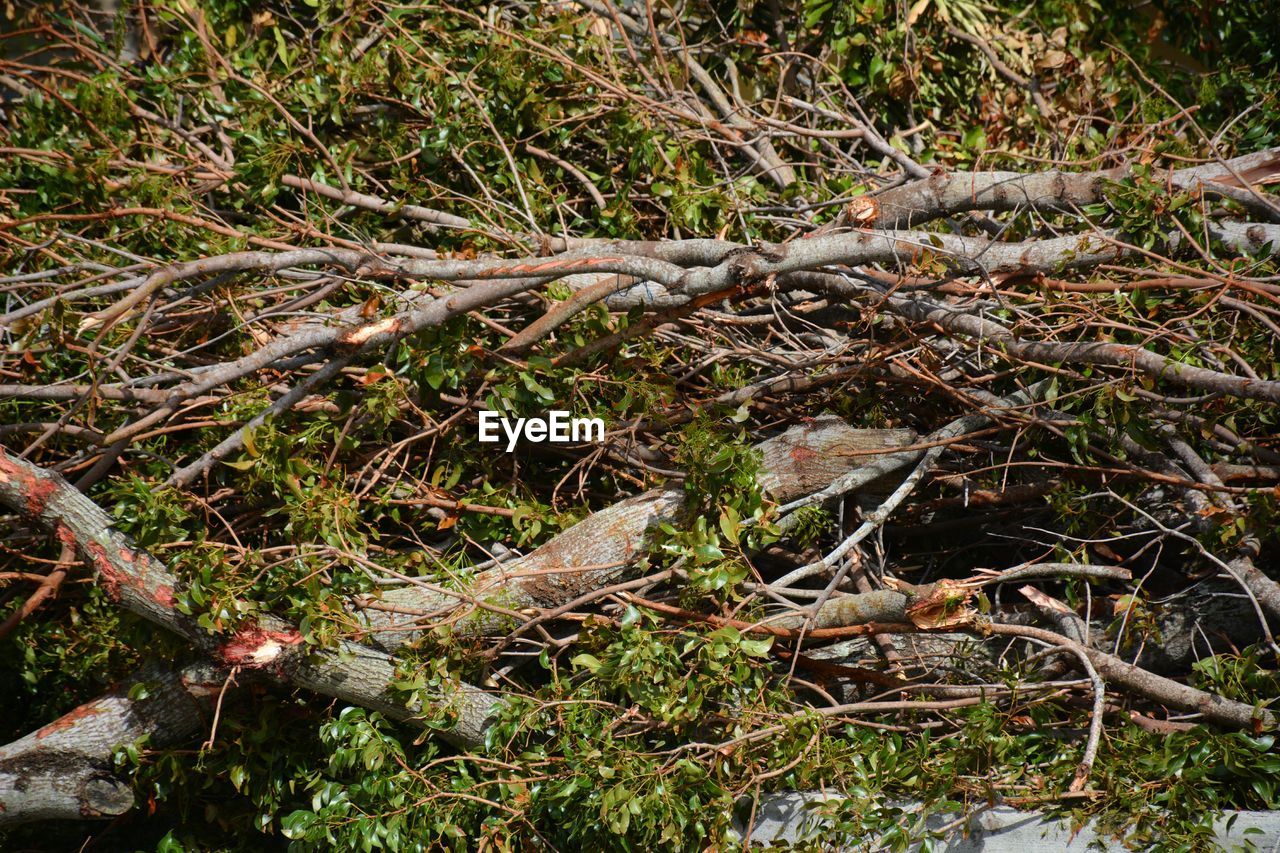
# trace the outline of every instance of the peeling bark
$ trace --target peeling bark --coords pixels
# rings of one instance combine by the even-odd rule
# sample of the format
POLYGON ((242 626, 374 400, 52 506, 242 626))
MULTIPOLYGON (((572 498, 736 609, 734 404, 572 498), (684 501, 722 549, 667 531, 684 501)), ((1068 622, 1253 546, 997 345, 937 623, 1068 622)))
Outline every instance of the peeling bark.
MULTIPOLYGON (((908 595, 892 590, 878 590, 870 592, 834 598, 826 601, 812 619, 813 628, 828 628, 873 623, 900 623, 909 621, 906 611, 909 601, 908 595)), ((794 613, 779 619, 771 619, 768 624, 774 627, 798 629, 807 622, 807 613, 794 613)))

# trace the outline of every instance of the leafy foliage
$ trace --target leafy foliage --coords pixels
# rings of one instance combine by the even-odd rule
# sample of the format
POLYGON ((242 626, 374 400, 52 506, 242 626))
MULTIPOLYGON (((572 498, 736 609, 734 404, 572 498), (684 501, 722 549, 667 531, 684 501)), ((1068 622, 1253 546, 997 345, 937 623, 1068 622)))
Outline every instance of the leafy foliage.
MULTIPOLYGON (((1018 210, 997 222, 1005 239, 1110 228, 1147 253, 1166 253, 1168 233, 1203 234, 1206 200, 1166 189, 1151 164, 1256 150, 1280 142, 1279 32, 1268 5, 1168 0, 1125 14, 1091 0, 1040 2, 808 0, 686 3, 679 34, 732 97, 811 131, 771 136, 798 172, 787 189, 741 164, 750 143, 715 136, 725 124, 653 95, 655 80, 694 90, 675 48, 635 57, 573 4, 493 4, 156 0, 128 5, 112 31, 61 5, 19 3, 5 61, 42 46, 54 72, 4 107, 0 224, 6 275, 38 274, 48 305, 6 328, 5 381, 53 386, 110 383, 152 368, 182 375, 256 352, 265 340, 317 316, 389 316, 409 297, 375 278, 338 275, 326 283, 243 273, 179 287, 157 319, 144 308, 96 328, 81 322, 121 296, 53 285, 55 269, 184 260, 267 246, 425 244, 445 258, 537 250, 530 227, 550 240, 714 236, 749 244, 790 239, 868 191, 903 158, 933 168, 1135 167, 1082 216, 1018 210), (470 218, 474 229, 441 228, 324 198, 290 176, 470 218), (120 61, 130 19, 146 6, 137 62, 120 61), (858 113, 887 146, 873 149, 841 117, 858 113), (78 48, 61 53, 38 41, 52 32, 78 48)), ((1202 847, 1221 808, 1276 808, 1276 749, 1272 736, 1193 729, 1161 736, 1121 721, 1102 743, 1090 800, 1062 799, 1079 764, 1084 714, 1069 703, 1021 697, 949 711, 944 724, 913 709, 878 717, 831 714, 833 683, 796 668, 782 647, 733 625, 673 627, 621 600, 490 683, 513 691, 484 749, 465 754, 377 713, 254 685, 230 692, 213 744, 197 749, 128 745, 117 757, 148 808, 100 836, 111 848, 212 849, 730 848, 734 821, 762 793, 825 787, 849 798, 824 806, 826 838, 902 850, 929 836, 925 818, 1002 798, 1094 818, 1133 846, 1202 847)), ((496 552, 534 549, 593 510, 679 478, 689 521, 662 526, 648 544, 648 566, 676 570, 681 603, 741 621, 768 615, 743 589, 779 535, 753 443, 782 424, 833 409, 860 427, 930 426, 961 411, 932 378, 952 366, 870 307, 839 316, 839 328, 866 348, 811 365, 893 364, 896 385, 847 379, 781 406, 716 398, 775 376, 778 362, 744 357, 733 325, 696 330, 716 343, 704 364, 684 360, 680 339, 642 333, 645 315, 595 305, 569 319, 534 354, 509 355, 501 347, 531 306, 517 303, 491 315, 464 315, 359 359, 299 408, 269 417, 191 491, 163 487, 177 462, 204 455, 278 398, 287 364, 232 382, 229 396, 201 402, 177 428, 148 430, 88 492, 135 542, 168 562, 182 581, 175 605, 205 629, 223 631, 270 612, 294 622, 312 649, 370 639, 347 607, 391 576, 454 589, 496 552), (654 428, 661 460, 631 467, 623 437, 602 452, 496 454, 460 436, 453 414, 477 404, 518 417, 556 407, 654 428)), ((948 577, 1053 552, 1060 561, 1096 561, 1101 541, 1144 568, 1165 559, 1190 576, 1191 547, 1151 556, 1149 523, 1098 487, 1130 501, 1169 507, 1168 484, 1146 482, 1133 449, 1158 446, 1156 404, 1188 409, 1179 433, 1210 461, 1223 461, 1222 432, 1274 451, 1275 407, 1225 396, 1168 404, 1154 380, 1058 366, 1049 400, 1065 419, 1054 430, 1019 432, 1015 449, 975 441, 963 480, 939 477, 905 521, 929 533, 884 532, 906 570, 948 577), (995 537, 954 510, 975 494, 1049 483, 1016 517, 1025 530, 1057 529, 1051 545, 995 537)), ((1246 303, 1265 323, 1216 309, 1235 275, 1274 280, 1274 259, 1234 258, 1207 242, 1173 261, 1083 275, 1026 287, 1046 338, 1149 346, 1186 365, 1239 356, 1262 378, 1280 378, 1270 303, 1246 303), (1216 285, 1159 291, 1130 283, 1199 273, 1216 285)), ((0 687, 9 739, 45 723, 129 674, 147 650, 177 658, 177 644, 112 605, 99 587, 76 581, 0 643, 0 687)), ((34 456, 75 476, 95 465, 87 443, 133 420, 131 406, 34 397, 0 401, 9 446, 60 422, 88 432, 51 435, 34 456)), ((402 656, 398 691, 417 696, 492 674, 489 660, 439 631, 402 656)), ((1261 704, 1276 696, 1274 658, 1261 648, 1199 661, 1192 680, 1226 697, 1261 704)), ((1255 488, 1234 495, 1233 516, 1195 528, 1196 541, 1218 550, 1276 538, 1277 495, 1255 488)), ((1127 652, 1162 640, 1147 590, 1124 588, 1111 599, 1127 652)), ((788 541, 805 549, 836 541, 833 514, 816 506, 793 518, 788 541)), ((993 392, 1013 390, 1024 375, 982 350, 976 361, 993 392)), ((7 545, 9 563, 58 555, 29 538, 7 545)), ((529 296, 535 310, 562 305, 572 292, 555 286, 529 296)), ((39 831, 18 830, 3 844, 51 844, 39 831)), ((451 722, 444 705, 423 712, 428 732, 451 722)), ((975 235, 983 224, 958 217, 938 227, 975 235)), ((1012 323, 1021 318, 997 297, 987 316, 1012 323)), ((1014 664, 993 670, 992 684, 1016 683, 1014 664)), ((1068 587, 1066 599, 1092 606, 1094 591, 1068 587)), ((446 292, 431 281, 414 284, 409 296, 446 292)), ((4 595, 0 615, 12 614, 24 597, 4 595)), ((846 699, 873 697, 879 688, 856 685, 846 699)))

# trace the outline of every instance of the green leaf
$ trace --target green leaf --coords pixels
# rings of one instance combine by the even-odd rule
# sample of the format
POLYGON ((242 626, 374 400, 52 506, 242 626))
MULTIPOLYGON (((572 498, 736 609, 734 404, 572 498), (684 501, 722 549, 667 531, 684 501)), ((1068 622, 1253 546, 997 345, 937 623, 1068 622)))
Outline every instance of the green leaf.
POLYGON ((604 664, 594 655, 583 653, 573 657, 570 662, 575 667, 586 669, 593 673, 597 672, 604 664))

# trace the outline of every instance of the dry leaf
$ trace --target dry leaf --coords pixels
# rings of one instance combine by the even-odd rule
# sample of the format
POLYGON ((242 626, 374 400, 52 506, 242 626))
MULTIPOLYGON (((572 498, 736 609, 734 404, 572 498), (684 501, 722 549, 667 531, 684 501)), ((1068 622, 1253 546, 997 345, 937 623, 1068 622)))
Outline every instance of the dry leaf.
POLYGON ((967 605, 973 593, 954 581, 942 580, 933 585, 932 589, 909 604, 904 611, 914 625, 921 628, 936 628, 951 627, 970 623, 975 615, 967 605))
POLYGON ((1019 588, 1019 592, 1034 604, 1042 609, 1067 614, 1074 614, 1073 610, 1065 604, 1049 596, 1032 586, 1028 585, 1019 588))
POLYGON ((913 26, 926 9, 932 0, 918 0, 911 8, 906 16, 904 29, 908 29, 913 26))

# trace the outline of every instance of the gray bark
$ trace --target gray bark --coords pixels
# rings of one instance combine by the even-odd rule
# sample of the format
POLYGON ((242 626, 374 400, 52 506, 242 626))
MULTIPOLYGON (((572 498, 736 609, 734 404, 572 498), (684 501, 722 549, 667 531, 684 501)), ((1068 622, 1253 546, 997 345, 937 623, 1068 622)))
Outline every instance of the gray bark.
MULTIPOLYGON (((388 688, 396 677, 394 659, 379 651, 355 643, 343 642, 336 654, 315 655, 302 662, 292 674, 291 680, 296 686, 380 712, 393 719, 412 722, 426 710, 420 698, 406 700, 388 688)), ((484 743, 485 733, 500 704, 500 698, 465 682, 460 682, 451 690, 427 695, 433 711, 446 710, 454 719, 454 724, 440 732, 446 739, 463 748, 476 748, 484 743)))
POLYGON ((180 670, 158 666, 148 667, 139 672, 132 683, 81 706, 25 737, 0 747, 0 826, 52 819, 73 820, 115 817, 134 807, 134 794, 127 784, 115 776, 110 760, 114 751, 147 735, 150 746, 166 746, 182 742, 206 725, 213 698, 217 696, 226 675, 209 666, 199 665, 180 670), (132 686, 146 686, 144 697, 132 700, 129 695, 132 686))
MULTIPOLYGON (((476 600, 511 611, 554 607, 616 582, 643 556, 648 531, 659 523, 680 521, 685 497, 680 489, 653 490, 596 512, 527 555, 480 573, 457 595, 411 586, 386 591, 378 603, 399 612, 370 608, 362 612, 382 645, 393 649, 409 641, 421 628, 414 615, 447 615, 466 600, 476 600)), ((772 499, 781 503, 810 494, 880 457, 871 453, 909 444, 916 436, 911 430, 855 430, 835 417, 822 417, 807 425, 798 426, 757 446, 763 460, 760 484, 772 499)), ((510 618, 479 608, 452 626, 457 634, 477 634, 497 630, 510 618)))
MULTIPOLYGON (((183 637, 220 664, 255 670, 277 679, 367 707, 378 708, 396 719, 411 721, 423 711, 420 702, 404 702, 389 690, 396 663, 387 653, 346 643, 336 649, 308 650, 296 628, 271 616, 241 626, 229 635, 211 636, 173 606, 179 582, 169 569, 145 551, 133 547, 98 506, 57 475, 0 450, 0 505, 7 505, 44 528, 52 530, 62 543, 74 546, 112 598, 123 607, 183 637)), ((478 746, 480 723, 490 717, 498 700, 477 688, 465 684, 446 695, 432 696, 458 710, 460 728, 440 730, 441 736, 464 748, 478 746)))
MULTIPOLYGON (((1043 213, 1077 213, 1082 207, 1105 201, 1107 183, 1123 180, 1132 170, 1127 167, 1076 173, 1053 170, 1029 174, 1002 171, 938 173, 927 178, 885 191, 873 197, 877 215, 862 227, 885 229, 906 229, 961 212, 979 210, 1002 212, 1031 209, 1043 213)), ((1280 149, 1273 148, 1217 164, 1152 173, 1155 178, 1166 178, 1173 189, 1202 190, 1207 196, 1237 198, 1241 193, 1232 191, 1233 171, 1247 176, 1252 169, 1280 160, 1280 149)), ((1267 213, 1273 219, 1276 212, 1254 199, 1250 212, 1267 213)))

